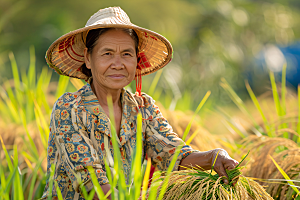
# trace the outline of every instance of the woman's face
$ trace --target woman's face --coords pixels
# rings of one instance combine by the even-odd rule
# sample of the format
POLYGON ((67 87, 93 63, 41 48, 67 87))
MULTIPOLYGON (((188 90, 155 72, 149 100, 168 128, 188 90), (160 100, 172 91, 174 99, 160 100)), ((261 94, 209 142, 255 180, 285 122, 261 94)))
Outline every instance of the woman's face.
POLYGON ((130 83, 135 77, 135 73, 137 64, 137 59, 135 47, 135 43, 129 34, 122 31, 113 29, 106 32, 101 35, 93 49, 91 54, 88 54, 86 47, 84 51, 86 67, 92 71, 93 83, 95 87, 99 86, 110 90, 120 89, 124 87, 130 83))

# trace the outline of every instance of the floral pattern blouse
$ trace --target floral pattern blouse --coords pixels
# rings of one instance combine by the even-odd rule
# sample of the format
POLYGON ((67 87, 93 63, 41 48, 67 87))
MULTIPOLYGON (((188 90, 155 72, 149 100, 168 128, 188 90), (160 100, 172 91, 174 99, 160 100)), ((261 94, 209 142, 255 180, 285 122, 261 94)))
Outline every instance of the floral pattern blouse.
MULTIPOLYGON (((89 84, 87 84, 76 92, 72 93, 66 93, 59 98, 55 104, 51 115, 50 132, 48 143, 47 162, 47 173, 50 174, 51 163, 56 165, 54 179, 58 184, 64 199, 84 199, 79 186, 78 179, 83 183, 87 191, 90 191, 93 187, 89 171, 87 169, 88 166, 92 166, 100 184, 108 184, 108 179, 106 173, 104 161, 107 152, 104 147, 104 141, 107 136, 109 148, 112 158, 114 154, 113 147, 110 139, 111 135, 111 131, 109 119, 101 107, 89 84)), ((128 184, 129 175, 132 161, 131 154, 136 144, 136 132, 137 116, 139 109, 142 114, 143 120, 142 130, 143 134, 143 159, 146 153, 151 159, 153 165, 159 170, 167 170, 176 148, 182 141, 173 131, 171 127, 163 116, 151 97, 144 93, 140 96, 136 96, 123 88, 121 96, 122 110, 123 110, 120 131, 120 135, 117 139, 121 153, 124 173, 128 184)), ((183 158, 196 151, 186 144, 181 150, 173 170, 178 170, 178 165, 183 158)), ((49 194, 49 180, 48 178, 43 194, 42 199, 46 199, 49 194)), ((53 184, 52 197, 58 196, 53 184)))

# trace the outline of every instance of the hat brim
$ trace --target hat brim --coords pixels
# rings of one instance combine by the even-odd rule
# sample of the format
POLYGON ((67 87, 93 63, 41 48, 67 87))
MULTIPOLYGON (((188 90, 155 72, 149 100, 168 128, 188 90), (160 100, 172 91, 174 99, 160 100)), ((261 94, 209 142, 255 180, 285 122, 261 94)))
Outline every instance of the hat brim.
POLYGON ((162 68, 171 61, 172 57, 172 53, 173 49, 170 43, 166 38, 159 34, 150 30, 131 24, 94 24, 72 31, 62 36, 52 43, 46 53, 46 60, 50 67, 54 69, 58 74, 86 80, 88 77, 79 70, 84 62, 84 57, 85 39, 88 31, 93 29, 106 28, 122 28, 133 29, 137 34, 139 38, 139 43, 138 47, 140 52, 144 52, 151 67, 141 69, 141 76, 145 75, 150 74, 162 68))

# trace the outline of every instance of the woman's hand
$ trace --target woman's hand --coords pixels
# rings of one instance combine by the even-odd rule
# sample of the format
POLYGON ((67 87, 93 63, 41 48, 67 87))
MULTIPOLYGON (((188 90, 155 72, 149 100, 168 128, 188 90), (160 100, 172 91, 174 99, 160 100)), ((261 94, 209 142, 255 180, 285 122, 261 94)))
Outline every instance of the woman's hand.
MULTIPOLYGON (((227 152, 223 149, 217 148, 219 149, 214 149, 209 151, 199 152, 194 152, 189 155, 181 161, 180 165, 179 170, 184 170, 187 168, 195 167, 199 166, 203 169, 206 170, 210 170, 214 164, 214 169, 218 174, 220 176, 224 176, 228 178, 226 171, 226 169, 229 170, 234 169, 238 162, 230 157, 227 152), (214 162, 217 155, 217 158, 215 164, 214 163, 214 162)), ((223 183, 228 184, 229 183, 227 179, 225 179, 223 183)))
POLYGON ((212 167, 214 163, 214 168, 214 169, 218 174, 219 176, 223 176, 227 177, 227 179, 226 179, 223 180, 225 184, 228 184, 228 176, 225 169, 230 170, 234 169, 237 164, 238 166, 238 162, 230 157, 227 152, 223 149, 215 149, 213 150, 212 151, 212 158, 211 165, 212 167), (215 163, 215 165, 214 162, 217 155, 217 158, 215 163))

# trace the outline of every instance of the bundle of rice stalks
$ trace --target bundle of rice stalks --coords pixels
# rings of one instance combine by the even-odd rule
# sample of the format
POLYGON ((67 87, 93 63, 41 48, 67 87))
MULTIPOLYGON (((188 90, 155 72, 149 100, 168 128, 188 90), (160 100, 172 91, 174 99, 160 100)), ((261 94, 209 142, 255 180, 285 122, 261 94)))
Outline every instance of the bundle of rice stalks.
MULTIPOLYGON (((260 184, 256 182, 251 179, 241 176, 240 178, 241 173, 239 163, 234 170, 226 171, 228 175, 229 183, 225 185, 223 181, 225 177, 221 177, 217 174, 213 175, 212 172, 203 171, 199 169, 191 169, 179 171, 175 171, 168 174, 163 173, 160 178, 156 180, 153 184, 154 186, 156 182, 160 182, 161 186, 160 185, 158 195, 163 190, 164 184, 167 184, 166 192, 164 194, 162 199, 183 200, 194 200, 199 199, 206 200, 215 199, 226 200, 231 199, 235 200, 246 199, 257 199, 266 200, 273 199, 264 189, 260 184)), ((151 193, 151 187, 150 190, 151 193)))
MULTIPOLYGON (((299 173, 300 169, 300 149, 296 143, 290 139, 280 138, 258 137, 253 136, 247 138, 246 144, 247 148, 256 149, 256 151, 253 151, 253 155, 251 160, 248 164, 246 175, 260 179, 262 184, 268 186, 266 190, 273 197, 280 200, 289 199, 293 199, 293 196, 295 193, 289 185, 284 180, 283 176, 274 164, 268 155, 271 155, 278 164, 283 170, 290 178, 298 181, 300 177, 299 173)), ((298 187, 299 183, 295 182, 298 187)))

